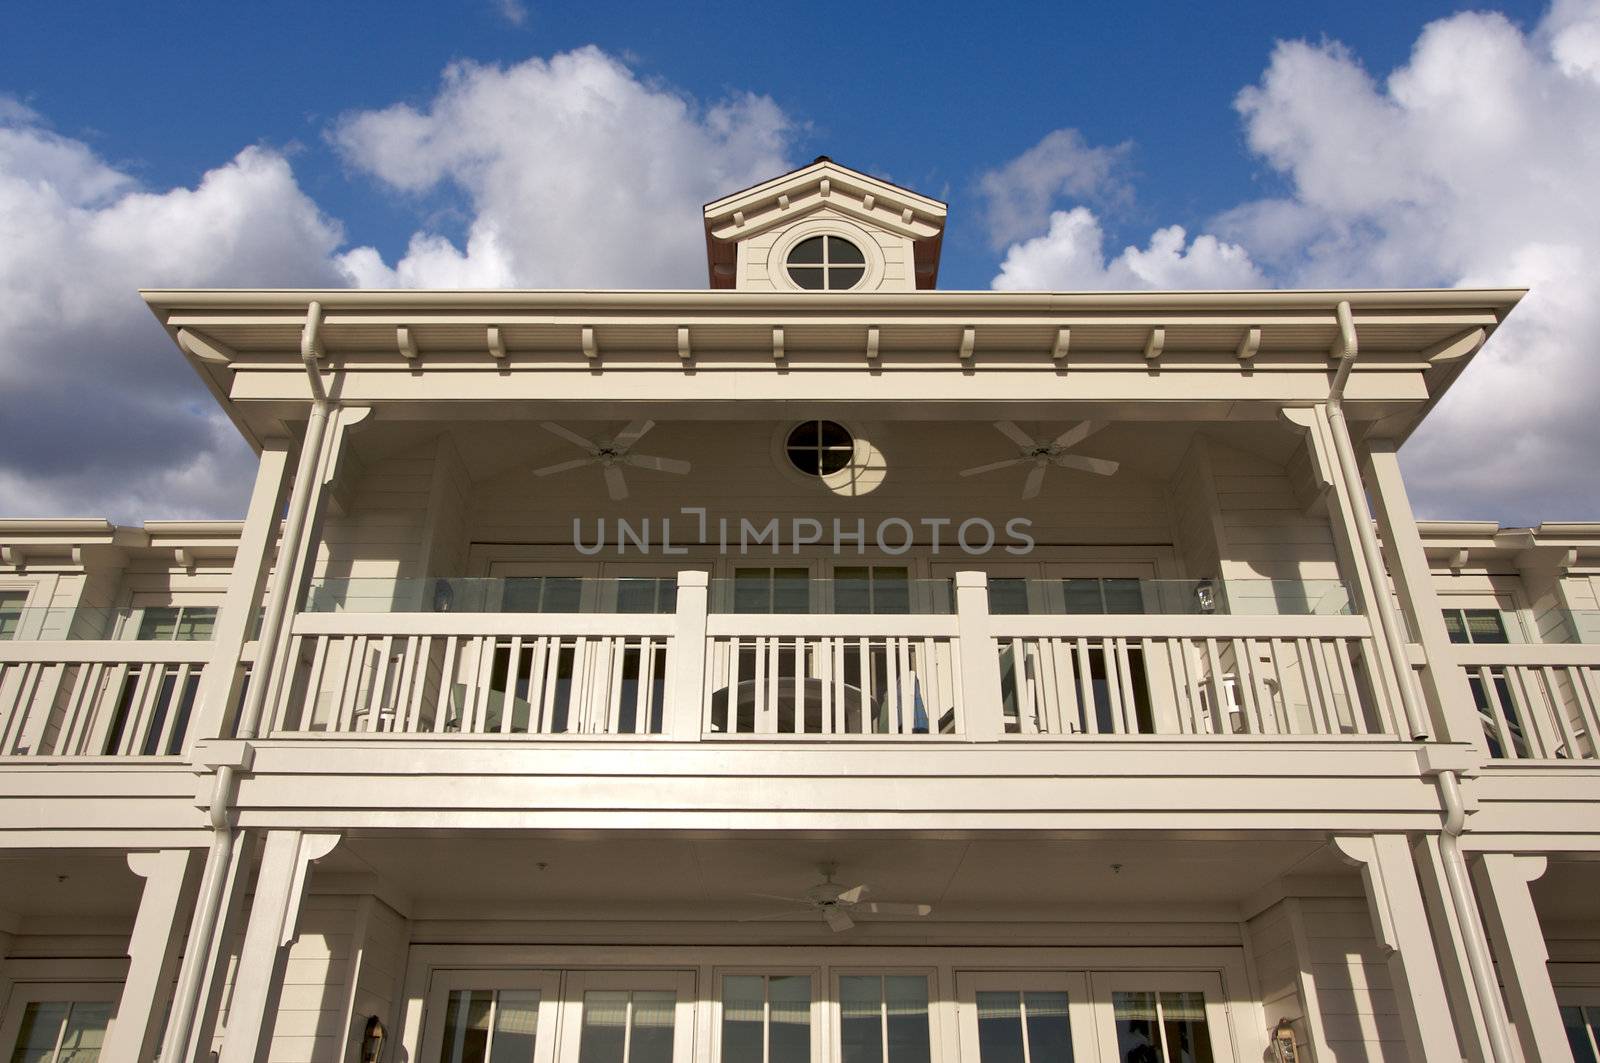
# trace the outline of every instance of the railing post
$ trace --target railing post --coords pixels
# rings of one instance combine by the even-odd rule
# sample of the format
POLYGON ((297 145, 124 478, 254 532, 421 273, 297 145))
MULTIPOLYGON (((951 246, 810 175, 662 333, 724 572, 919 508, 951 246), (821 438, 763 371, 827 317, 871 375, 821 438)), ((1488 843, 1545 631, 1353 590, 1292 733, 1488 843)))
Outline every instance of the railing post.
POLYGON ((1001 707, 1001 680, 997 644, 990 627, 987 574, 980 571, 962 571, 955 574, 958 641, 957 652, 962 677, 963 729, 968 741, 996 741, 1005 733, 1001 707))
POLYGON ((699 741, 703 727, 705 664, 709 599, 709 578, 706 572, 685 570, 677 574, 676 622, 667 660, 668 679, 665 732, 670 738, 683 741, 699 741))

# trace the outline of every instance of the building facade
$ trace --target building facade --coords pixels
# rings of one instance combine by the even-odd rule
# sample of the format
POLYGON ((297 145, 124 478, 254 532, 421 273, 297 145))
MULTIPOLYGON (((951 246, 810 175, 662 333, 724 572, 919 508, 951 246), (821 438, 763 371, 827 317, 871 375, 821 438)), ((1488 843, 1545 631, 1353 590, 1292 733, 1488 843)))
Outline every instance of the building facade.
POLYGON ((242 522, 0 520, 0 1049, 27 1063, 169 1060, 467 1063, 1056 1063, 1066 1061, 1594 1060, 1600 1012, 1600 526, 1416 522, 1395 452, 1518 302, 1519 290, 1005 293, 937 290, 945 205, 825 159, 705 206, 706 291, 149 291, 144 299, 260 458, 242 522))

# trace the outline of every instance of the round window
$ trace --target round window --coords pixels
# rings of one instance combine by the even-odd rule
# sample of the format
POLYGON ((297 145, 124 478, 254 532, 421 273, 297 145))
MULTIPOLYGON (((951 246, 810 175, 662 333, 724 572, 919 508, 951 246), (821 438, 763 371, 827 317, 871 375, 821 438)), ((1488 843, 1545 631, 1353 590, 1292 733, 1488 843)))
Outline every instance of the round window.
POLYGON ((860 248, 844 238, 833 235, 819 235, 800 241, 789 253, 786 265, 791 279, 801 288, 809 290, 847 290, 860 283, 866 272, 866 260, 860 248))
POLYGON ((791 430, 785 442, 785 449, 789 460, 798 470, 808 475, 822 477, 838 472, 850 465, 855 451, 855 440, 846 428, 834 421, 814 420, 801 423, 791 430))

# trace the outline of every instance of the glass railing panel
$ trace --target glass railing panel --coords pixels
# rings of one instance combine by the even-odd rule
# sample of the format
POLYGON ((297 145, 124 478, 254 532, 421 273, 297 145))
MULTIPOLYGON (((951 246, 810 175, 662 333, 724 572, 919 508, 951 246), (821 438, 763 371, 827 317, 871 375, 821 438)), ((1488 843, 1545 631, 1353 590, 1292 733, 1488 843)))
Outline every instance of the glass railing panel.
POLYGON ((209 641, 214 638, 216 607, 165 606, 141 608, 26 608, 8 612, 0 629, 0 641, 106 640, 111 641, 209 641))
POLYGON ((1238 580, 1153 580, 1130 578, 1063 578, 1041 579, 991 577, 989 581, 989 610, 995 615, 1177 615, 1326 616, 1347 615, 1353 610, 1346 585, 1336 580, 1311 581, 1254 579, 1238 580))
POLYGON ((305 612, 399 613, 403 612, 524 613, 671 613, 676 610, 677 578, 599 578, 568 576, 531 576, 494 578, 443 577, 402 579, 382 578, 321 579, 313 581, 306 597, 305 612))
POLYGON ((710 580, 710 612, 726 614, 809 615, 945 615, 955 612, 952 579, 913 579, 885 576, 875 570, 854 578, 808 579, 804 569, 793 570, 779 569, 761 570, 762 574, 710 580))

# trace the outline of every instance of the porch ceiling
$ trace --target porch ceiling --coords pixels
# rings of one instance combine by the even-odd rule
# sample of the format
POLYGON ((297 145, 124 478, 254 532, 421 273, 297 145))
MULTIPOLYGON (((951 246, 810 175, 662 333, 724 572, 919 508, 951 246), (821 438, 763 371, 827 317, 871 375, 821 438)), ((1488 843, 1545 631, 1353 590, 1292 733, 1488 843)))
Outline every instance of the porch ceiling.
POLYGON ((743 919, 784 912, 788 906, 753 895, 799 896, 820 880, 819 865, 834 863, 842 885, 868 884, 877 899, 931 903, 939 920, 1080 918, 1077 912, 1098 907, 1169 909, 1236 905, 1285 873, 1343 873, 1318 836, 1260 839, 1129 836, 1118 838, 963 838, 845 835, 731 837, 489 834, 433 836, 374 832, 347 839, 324 863, 327 873, 369 873, 408 896, 422 918, 470 918, 475 911, 501 918, 578 918, 615 915, 654 919, 743 919))

